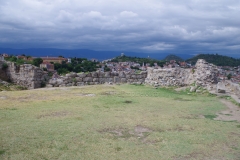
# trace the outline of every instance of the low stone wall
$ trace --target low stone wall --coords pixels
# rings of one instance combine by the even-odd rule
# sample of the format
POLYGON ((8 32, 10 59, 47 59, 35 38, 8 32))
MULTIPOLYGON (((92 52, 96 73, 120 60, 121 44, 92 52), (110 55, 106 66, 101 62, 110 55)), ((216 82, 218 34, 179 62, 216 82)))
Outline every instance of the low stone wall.
POLYGON ((234 93, 240 98, 240 85, 232 82, 228 80, 226 82, 226 86, 229 86, 230 91, 234 93))
POLYGON ((2 68, 2 66, 4 63, 5 62, 0 60, 0 68, 2 68))
POLYGON ((47 73, 42 70, 41 69, 30 64, 24 64, 19 66, 12 62, 5 62, 3 63, 7 63, 8 67, 0 72, 5 75, 3 76, 8 79, 13 83, 27 88, 30 89, 39 88, 43 86, 48 80, 49 79, 47 73))
POLYGON ((141 73, 137 74, 138 73, 117 72, 101 72, 81 73, 70 73, 65 75, 67 76, 61 76, 58 78, 54 78, 50 79, 48 85, 47 83, 47 87, 56 87, 73 86, 92 85, 96 84, 113 83, 133 83, 140 84, 144 83, 145 79, 147 76, 147 72, 143 71, 141 73))
POLYGON ((188 76, 190 73, 190 69, 177 68, 161 69, 154 69, 150 67, 149 67, 147 71, 148 72, 147 77, 145 81, 148 84, 158 86, 158 85, 163 86, 184 86, 187 84, 187 80, 188 76))
POLYGON ((198 86, 201 86, 207 88, 211 88, 211 85, 217 83, 217 75, 218 71, 216 66, 212 64, 207 63, 204 59, 199 59, 193 69, 174 68, 164 69, 154 69, 149 67, 147 71, 148 73, 147 77, 145 81, 148 84, 156 86, 186 86, 194 83, 198 86))
MULTIPOLYGON (((144 83, 152 85, 156 87, 159 86, 185 86, 193 84, 203 87, 209 90, 214 89, 217 83, 217 77, 218 71, 216 66, 208 63, 204 59, 199 59, 193 69, 174 68, 168 69, 154 69, 149 67, 147 71, 143 71, 138 74, 130 72, 102 72, 80 73, 70 73, 65 76, 61 76, 57 78, 53 78, 49 79, 47 73, 41 69, 32 65, 28 64, 21 65, 19 66, 14 63, 10 62, 4 62, 0 61, 0 67, 4 63, 8 63, 8 68, 4 70, 0 68, 0 75, 10 80, 14 83, 25 87, 29 89, 40 88, 46 83, 47 87, 54 87, 75 86, 90 85, 108 83, 131 83, 142 84, 144 83)), ((238 93, 240 89, 233 86, 234 90, 238 93)))

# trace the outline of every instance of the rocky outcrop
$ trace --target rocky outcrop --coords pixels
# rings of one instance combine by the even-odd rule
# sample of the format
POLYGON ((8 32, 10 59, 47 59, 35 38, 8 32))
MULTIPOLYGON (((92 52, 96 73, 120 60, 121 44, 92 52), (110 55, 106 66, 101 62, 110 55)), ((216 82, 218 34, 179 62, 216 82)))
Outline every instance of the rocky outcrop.
POLYGON ((133 83, 140 84, 144 83, 145 79, 147 75, 147 72, 144 71, 138 74, 136 73, 124 72, 101 72, 81 73, 70 73, 65 75, 67 76, 61 76, 57 78, 54 78, 50 79, 47 85, 47 87, 55 87, 74 86, 92 85, 96 84, 113 83, 133 83))

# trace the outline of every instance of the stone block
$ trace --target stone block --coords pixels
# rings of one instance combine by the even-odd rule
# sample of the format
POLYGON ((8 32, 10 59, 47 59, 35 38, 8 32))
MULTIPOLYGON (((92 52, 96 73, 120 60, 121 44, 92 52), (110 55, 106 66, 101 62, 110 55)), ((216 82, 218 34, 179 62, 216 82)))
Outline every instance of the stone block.
POLYGON ((114 76, 114 83, 120 83, 121 81, 121 80, 118 76, 114 76))
POLYGON ((120 73, 119 71, 119 77, 121 78, 125 78, 126 77, 125 72, 121 71, 120 73))
POLYGON ((143 75, 140 74, 135 76, 139 79, 143 78, 143 75))
POLYGON ((113 78, 108 78, 107 77, 106 82, 113 82, 113 78))
POLYGON ((77 76, 81 78, 87 77, 86 76, 86 74, 84 73, 78 73, 77 76))
POLYGON ((127 81, 127 79, 125 78, 121 78, 121 83, 126 83, 127 81))
POLYGON ((103 78, 105 74, 104 72, 98 72, 98 76, 99 78, 103 78))
POLYGON ((226 93, 226 88, 224 83, 222 82, 218 82, 217 87, 217 93, 226 93))
POLYGON ((110 72, 105 72, 104 77, 106 78, 110 78, 110 72))
POLYGON ((97 78, 98 77, 98 73, 97 72, 93 72, 91 73, 93 78, 97 78))
POLYGON ((79 86, 84 86, 84 82, 77 82, 76 85, 79 86))
POLYGON ((92 77, 92 75, 90 71, 89 73, 85 73, 86 75, 86 77, 92 77))
POLYGON ((98 82, 99 80, 99 78, 93 78, 93 82, 98 82))
POLYGON ((127 79, 130 79, 131 77, 130 73, 129 75, 128 73, 126 76, 127 79))
POLYGON ((85 82, 92 82, 93 80, 93 78, 91 77, 86 77, 82 80, 85 82))
POLYGON ((106 78, 99 78, 99 83, 104 84, 106 82, 106 78))
POLYGON ((197 88, 196 86, 190 86, 190 92, 195 92, 197 88))
POLYGON ((131 79, 136 79, 137 78, 135 74, 133 74, 132 76, 131 74, 131 79))
POLYGON ((118 76, 118 73, 116 72, 111 72, 110 75, 112 77, 118 76))

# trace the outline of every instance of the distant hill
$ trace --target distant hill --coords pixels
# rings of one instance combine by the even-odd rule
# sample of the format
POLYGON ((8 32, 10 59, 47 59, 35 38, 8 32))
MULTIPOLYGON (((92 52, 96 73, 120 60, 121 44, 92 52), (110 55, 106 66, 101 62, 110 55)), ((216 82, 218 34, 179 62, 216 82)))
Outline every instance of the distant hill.
POLYGON ((232 67, 236 66, 240 66, 240 59, 238 59, 226 56, 215 54, 200 54, 196 56, 186 60, 186 62, 188 62, 192 64, 195 64, 196 63, 198 59, 204 59, 208 62, 218 66, 232 66, 232 67))
POLYGON ((169 55, 167 56, 166 56, 164 60, 167 61, 173 60, 180 61, 185 61, 183 59, 175 55, 169 55))
MULTIPOLYGON (((70 57, 85 58, 89 59, 94 58, 101 60, 110 59, 120 55, 123 52, 127 55, 129 56, 145 58, 149 57, 160 60, 160 59, 164 59, 169 53, 160 52, 158 53, 146 53, 142 52, 122 51, 98 51, 87 49, 66 49, 46 48, 35 48, 21 49, 1 48, 0 49, 0 54, 2 53, 6 53, 11 55, 19 55, 23 54, 35 57, 39 57, 50 56, 54 57, 63 56, 66 58, 70 57)), ((178 54, 176 55, 180 56, 185 59, 191 58, 193 56, 190 54, 178 54)))

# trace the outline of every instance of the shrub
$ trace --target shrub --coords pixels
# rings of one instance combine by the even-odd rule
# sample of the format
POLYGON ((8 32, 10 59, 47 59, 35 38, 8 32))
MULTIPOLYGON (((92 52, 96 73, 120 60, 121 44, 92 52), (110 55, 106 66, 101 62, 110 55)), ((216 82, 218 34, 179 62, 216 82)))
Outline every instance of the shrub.
POLYGON ((195 69, 192 69, 192 74, 196 73, 195 72, 195 69))
POLYGON ((5 62, 2 66, 2 70, 3 68, 4 70, 8 68, 8 64, 6 63, 5 62))
POLYGON ((232 77, 232 74, 228 74, 227 77, 229 81, 232 77))

